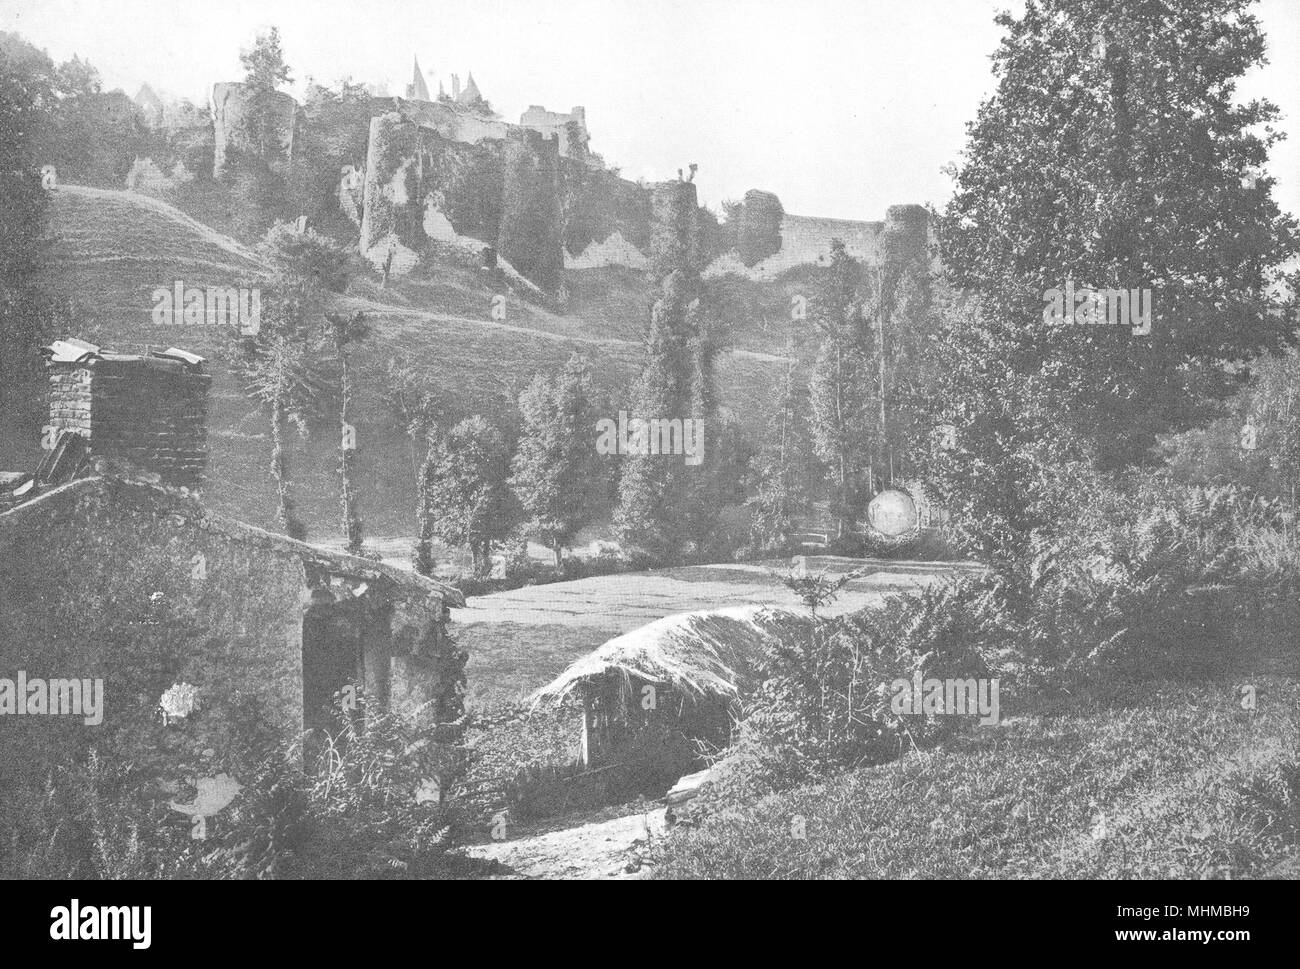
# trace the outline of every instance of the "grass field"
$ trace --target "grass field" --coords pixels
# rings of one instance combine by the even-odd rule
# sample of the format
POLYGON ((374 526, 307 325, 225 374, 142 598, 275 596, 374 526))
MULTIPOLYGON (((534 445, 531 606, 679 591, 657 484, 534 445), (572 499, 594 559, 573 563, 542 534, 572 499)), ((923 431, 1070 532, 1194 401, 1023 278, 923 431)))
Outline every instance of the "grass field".
MULTIPOLYGON (((384 289, 375 276, 358 279, 340 307, 365 311, 374 336, 356 351, 359 470, 362 514, 372 534, 400 534, 412 531, 415 499, 412 446, 385 400, 387 363, 395 360, 416 370, 462 414, 481 412, 504 424, 513 420, 515 398, 537 372, 561 366, 575 351, 589 356, 597 386, 622 400, 642 364, 641 330, 647 311, 644 276, 625 270, 590 270, 569 274, 570 312, 559 313, 507 293, 505 320, 492 319, 491 302, 498 289, 482 271, 434 261, 384 289)), ((48 292, 71 301, 74 335, 102 342, 178 346, 209 357, 214 377, 210 401, 210 473, 206 499, 216 510, 261 526, 274 526, 274 494, 268 471, 270 449, 265 416, 248 399, 227 364, 227 334, 219 327, 152 324, 152 292, 181 280, 191 286, 262 284, 267 267, 246 247, 163 202, 130 192, 63 186, 52 195, 51 224, 53 239, 43 283, 48 292)), ((325 414, 307 439, 291 441, 289 458, 299 506, 316 540, 339 534, 336 422, 325 414)), ((719 359, 717 371, 723 405, 756 433, 768 415, 776 375, 787 361, 759 332, 719 359)), ((11 435, 0 435, 5 466, 35 465, 40 457, 37 433, 25 444, 11 435)))
MULTIPOLYGON (((521 699, 563 671, 569 664, 610 639, 670 614, 740 605, 770 605, 792 609, 803 608, 780 580, 790 563, 773 561, 769 563, 697 566, 598 577, 528 587, 468 599, 466 608, 454 611, 452 631, 469 654, 467 669, 469 696, 476 705, 521 699)), ((808 568, 835 574, 866 566, 878 571, 847 584, 827 614, 852 611, 880 601, 887 594, 920 588, 971 567, 952 563, 913 563, 878 560, 810 560, 808 568)))

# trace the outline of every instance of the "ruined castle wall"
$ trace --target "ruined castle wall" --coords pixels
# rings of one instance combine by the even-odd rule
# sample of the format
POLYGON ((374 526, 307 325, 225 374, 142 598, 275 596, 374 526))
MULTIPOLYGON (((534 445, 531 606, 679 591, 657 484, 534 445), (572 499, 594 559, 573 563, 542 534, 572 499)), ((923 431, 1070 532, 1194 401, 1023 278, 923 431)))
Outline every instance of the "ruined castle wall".
MULTIPOLYGON (((227 82, 214 84, 212 98, 212 114, 214 130, 214 175, 222 175, 232 153, 255 153, 256 149, 250 137, 249 124, 255 95, 249 85, 237 82, 227 82)), ((272 147, 269 162, 273 168, 285 168, 291 162, 298 106, 296 101, 286 93, 276 92, 273 99, 274 131, 275 143, 272 147)))
POLYGON ((505 141, 503 163, 503 201, 497 248, 499 255, 523 275, 544 289, 554 291, 559 285, 563 261, 562 254, 558 140, 545 139, 533 132, 519 132, 505 141))
POLYGON ((444 138, 437 129, 419 126, 399 112, 390 112, 372 119, 364 182, 360 242, 361 253, 374 264, 381 267, 391 251, 395 254, 392 271, 400 274, 412 268, 430 240, 481 248, 496 246, 500 230, 503 187, 501 142, 490 140, 469 144, 444 138))
POLYGON ((405 121, 398 112, 390 112, 371 119, 363 195, 363 212, 360 235, 360 252, 372 261, 384 261, 390 245, 401 245, 415 254, 423 241, 421 226, 423 221, 421 187, 419 183, 418 156, 420 149, 419 129, 405 121))
POLYGON ((646 187, 619 177, 607 171, 595 170, 569 159, 561 159, 565 263, 568 268, 595 268, 616 265, 637 269, 646 267, 650 243, 651 191, 646 187))
POLYGON ((702 253, 696 186, 692 183, 683 181, 668 181, 654 184, 652 191, 652 232, 650 248, 651 269, 656 276, 663 276, 679 268, 700 269, 702 253))
POLYGON ((504 140, 515 127, 505 122, 484 116, 465 107, 448 102, 425 102, 393 99, 392 110, 419 127, 435 131, 443 138, 449 141, 475 144, 484 140, 504 140))
POLYGON ((781 222, 782 245, 780 251, 759 264, 761 272, 775 274, 798 264, 828 264, 831 241, 838 238, 843 241, 849 254, 873 265, 877 258, 879 238, 884 226, 879 222, 863 222, 787 215, 781 222))
POLYGON ((580 106, 576 107, 569 113, 551 112, 541 106, 533 105, 521 115, 520 126, 537 132, 545 138, 555 137, 559 138, 560 153, 566 157, 579 157, 583 152, 589 139, 589 133, 586 126, 585 109, 580 106), (570 124, 576 124, 580 133, 581 144, 575 145, 570 143, 570 124))
POLYGON ((880 257, 886 264, 900 266, 912 260, 928 261, 928 247, 930 239, 929 212, 924 206, 913 204, 891 206, 887 209, 885 226, 880 241, 880 257))
POLYGON ((352 165, 346 165, 341 168, 337 198, 340 210, 351 222, 360 227, 362 220, 365 179, 364 171, 352 165))
POLYGON ((727 253, 717 258, 705 272, 710 277, 733 273, 755 279, 772 279, 786 271, 802 265, 829 265, 831 241, 837 239, 844 243, 847 253, 870 266, 900 265, 911 258, 926 258, 929 235, 928 211, 921 205, 895 205, 888 208, 885 221, 869 222, 811 217, 787 214, 781 219, 781 243, 779 251, 748 267, 742 261, 738 253, 727 253))
POLYGON ((495 122, 484 121, 444 105, 401 102, 400 109, 372 118, 364 184, 360 244, 362 255, 379 267, 394 253, 392 271, 403 272, 413 266, 431 241, 466 247, 492 248, 521 275, 544 289, 556 289, 563 264, 560 236, 562 228, 557 141, 495 122))

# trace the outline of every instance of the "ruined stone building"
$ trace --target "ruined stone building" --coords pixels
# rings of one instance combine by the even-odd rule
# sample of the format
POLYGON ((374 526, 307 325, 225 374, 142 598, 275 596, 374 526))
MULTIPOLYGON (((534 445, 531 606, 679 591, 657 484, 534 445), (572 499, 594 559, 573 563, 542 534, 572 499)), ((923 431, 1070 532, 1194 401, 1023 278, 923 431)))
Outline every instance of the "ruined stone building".
POLYGON ((51 453, 37 471, 0 473, 0 623, 9 631, 0 643, 0 666, 30 675, 104 678, 106 686, 106 724, 123 723, 177 681, 195 685, 210 717, 217 722, 243 700, 255 699, 286 736, 329 725, 346 690, 367 710, 404 709, 454 738, 462 725, 465 656, 446 633, 450 609, 464 604, 457 589, 406 570, 309 544, 210 513, 199 495, 205 463, 206 361, 182 350, 114 352, 79 341, 60 341, 47 351, 51 388, 51 453))
POLYGON ((265 146, 254 142, 250 117, 255 101, 255 92, 251 85, 240 82, 224 82, 213 85, 211 108, 214 132, 214 174, 220 176, 226 171, 229 159, 242 152, 262 156, 265 147, 265 159, 274 170, 287 171, 292 159, 299 106, 293 97, 283 92, 275 92, 272 98, 271 117, 265 146))

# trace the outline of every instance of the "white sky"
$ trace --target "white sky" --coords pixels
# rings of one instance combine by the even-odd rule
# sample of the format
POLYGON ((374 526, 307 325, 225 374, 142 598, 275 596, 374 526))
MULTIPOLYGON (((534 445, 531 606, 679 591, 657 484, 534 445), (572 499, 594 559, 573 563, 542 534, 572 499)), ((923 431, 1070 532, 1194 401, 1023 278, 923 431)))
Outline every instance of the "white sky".
MULTIPOLYGON (((176 96, 206 103, 212 82, 240 79, 239 51, 263 28, 278 25, 298 96, 306 78, 387 83, 391 93, 402 94, 416 54, 435 92, 438 78, 472 71, 485 97, 511 122, 531 103, 559 111, 585 104, 594 148, 631 178, 664 179, 696 161, 701 198, 713 205, 757 187, 775 191, 790 213, 878 220, 889 203, 946 201, 950 183, 939 167, 958 158, 967 121, 991 86, 988 58, 999 38, 992 15, 1013 0, 310 0, 0 0, 0 29, 17 31, 60 62, 77 53, 98 67, 107 88, 121 87, 133 96, 142 82, 176 96)), ((1285 111, 1284 131, 1300 114, 1300 0, 1264 0, 1257 9, 1269 36, 1273 63, 1246 80, 1242 93, 1269 96, 1285 111)), ((1278 148, 1271 167, 1282 208, 1300 213, 1300 140, 1278 148)))

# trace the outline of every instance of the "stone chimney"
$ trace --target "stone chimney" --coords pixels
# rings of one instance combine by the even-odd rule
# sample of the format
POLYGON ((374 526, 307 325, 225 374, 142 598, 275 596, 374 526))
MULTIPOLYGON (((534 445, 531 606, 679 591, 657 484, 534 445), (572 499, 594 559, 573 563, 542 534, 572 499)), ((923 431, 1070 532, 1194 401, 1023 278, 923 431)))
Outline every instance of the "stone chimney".
POLYGON ((116 459, 160 476, 164 483, 193 488, 201 485, 208 458, 206 437, 207 399, 211 378, 203 358, 174 348, 136 352, 109 351, 81 340, 57 341, 44 350, 50 385, 50 411, 44 444, 53 449, 62 434, 72 432, 86 439, 89 457, 116 459))

